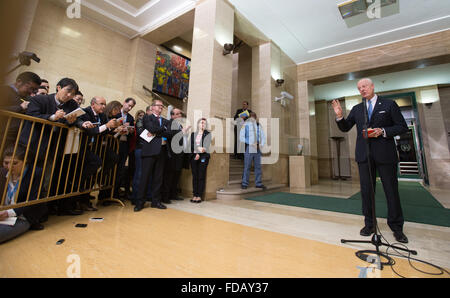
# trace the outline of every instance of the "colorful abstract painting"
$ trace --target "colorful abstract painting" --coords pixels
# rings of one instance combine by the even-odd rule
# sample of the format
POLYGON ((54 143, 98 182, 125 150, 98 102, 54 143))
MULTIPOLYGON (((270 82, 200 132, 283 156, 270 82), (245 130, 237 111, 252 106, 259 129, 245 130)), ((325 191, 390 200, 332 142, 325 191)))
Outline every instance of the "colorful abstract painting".
POLYGON ((169 51, 157 51, 154 75, 153 89, 154 91, 181 99, 185 98, 188 94, 190 71, 190 60, 169 51))

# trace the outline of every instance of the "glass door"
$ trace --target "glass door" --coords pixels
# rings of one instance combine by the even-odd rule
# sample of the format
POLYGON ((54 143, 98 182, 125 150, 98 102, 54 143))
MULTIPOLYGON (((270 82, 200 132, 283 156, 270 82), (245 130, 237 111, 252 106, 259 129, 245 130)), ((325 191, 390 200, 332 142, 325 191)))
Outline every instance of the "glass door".
POLYGON ((421 170, 416 148, 417 146, 415 128, 414 124, 409 126, 409 131, 401 135, 396 136, 395 140, 398 154, 399 158, 398 175, 399 178, 403 178, 420 179, 424 177, 421 174, 421 170))
POLYGON ((398 105, 404 117, 409 129, 407 133, 395 137, 395 140, 399 158, 398 173, 398 178, 415 179, 423 179, 424 183, 428 184, 427 170, 425 158, 423 152, 423 145, 421 137, 421 133, 420 122, 418 117, 416 97, 414 92, 408 92, 406 93, 382 94, 383 98, 388 98, 395 101, 398 105))

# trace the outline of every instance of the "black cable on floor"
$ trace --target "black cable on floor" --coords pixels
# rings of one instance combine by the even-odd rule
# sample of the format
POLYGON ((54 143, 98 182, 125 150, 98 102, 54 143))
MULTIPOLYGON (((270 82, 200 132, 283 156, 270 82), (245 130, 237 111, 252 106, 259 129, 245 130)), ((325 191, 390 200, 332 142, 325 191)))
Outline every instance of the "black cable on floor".
MULTIPOLYGON (((429 275, 442 275, 445 273, 450 274, 447 270, 441 267, 426 261, 411 257, 411 253, 409 251, 407 256, 399 252, 394 248, 392 248, 397 254, 388 253, 388 249, 389 250, 391 245, 387 239, 383 236, 378 226, 377 229, 379 233, 379 234, 389 246, 386 249, 385 255, 392 256, 407 258, 408 260, 409 265, 415 270, 424 274, 429 275), (437 269, 441 271, 438 273, 428 272, 421 270, 417 268, 412 264, 411 260, 412 260, 428 265, 437 269)), ((407 277, 403 276, 397 272, 394 268, 395 262, 391 266, 392 271, 398 276, 402 278, 406 278, 407 277)), ((402 246, 406 249, 409 250, 409 248, 405 245, 401 243, 393 243, 393 244, 402 246)))

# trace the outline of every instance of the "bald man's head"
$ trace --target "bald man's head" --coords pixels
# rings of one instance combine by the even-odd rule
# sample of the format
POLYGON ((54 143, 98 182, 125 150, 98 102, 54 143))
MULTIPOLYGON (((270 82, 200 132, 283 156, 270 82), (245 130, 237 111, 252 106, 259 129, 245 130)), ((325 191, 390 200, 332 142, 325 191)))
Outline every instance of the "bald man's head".
POLYGON ((106 99, 100 96, 96 96, 92 98, 91 103, 91 108, 98 114, 103 113, 106 107, 106 99))

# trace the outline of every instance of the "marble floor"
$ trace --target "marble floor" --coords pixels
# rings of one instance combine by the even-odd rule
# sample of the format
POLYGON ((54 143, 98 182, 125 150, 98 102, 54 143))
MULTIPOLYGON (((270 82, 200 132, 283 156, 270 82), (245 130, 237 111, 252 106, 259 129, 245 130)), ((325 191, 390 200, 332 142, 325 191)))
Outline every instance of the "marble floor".
MULTIPOLYGON (((212 200, 195 209, 185 204, 176 204, 173 208, 237 223, 303 238, 340 246, 351 247, 357 249, 372 249, 371 245, 363 244, 341 244, 340 239, 368 240, 368 238, 359 236, 359 231, 363 225, 363 216, 318 210, 245 200, 236 200, 224 201, 212 200)), ((450 269, 450 228, 416 223, 406 222, 403 229, 409 239, 408 248, 418 252, 417 258, 450 269)), ((351 181, 345 181, 323 180, 318 184, 305 189, 283 189, 279 191, 327 196, 331 195, 345 199, 359 191, 359 184, 351 181)), ((382 234, 389 243, 394 243, 395 239, 385 219, 381 218, 377 220, 382 234)), ((446 191, 433 189, 431 192, 439 202, 445 206, 450 202, 450 192, 446 191)))
MULTIPOLYGON (((99 211, 86 213, 78 217, 56 216, 50 218, 44 231, 31 231, 20 237, 0 245, 0 277, 65 277, 78 271, 72 266, 77 260, 82 264, 78 268, 79 277, 331 277, 358 277, 359 268, 369 266, 354 255, 357 250, 375 248, 370 244, 342 244, 341 239, 369 240, 358 235, 363 222, 361 216, 243 200, 213 200, 195 204, 186 199, 169 205, 167 210, 147 208, 138 213, 133 212, 133 207, 127 202, 126 206, 112 205, 107 207, 99 206, 99 211), (103 222, 91 222, 90 217, 104 217, 103 222), (76 228, 75 223, 88 223, 88 228, 76 228), (58 239, 66 239, 60 246, 55 244, 58 239)), ((450 268, 450 228, 406 222, 404 230, 409 239, 408 247, 418 252, 417 258, 445 268, 450 268)), ((360 190, 354 182, 329 180, 307 189, 291 191, 322 195, 338 192, 343 199, 360 190)), ((413 269, 405 258, 396 258, 395 270, 405 277, 437 277, 423 274, 413 269)), ((379 219, 380 229, 387 242, 394 242, 394 238, 384 219, 379 219)), ((381 277, 397 277, 390 267, 386 267, 380 273, 381 277)), ((419 269, 437 274, 436 268, 413 262, 419 269)), ((444 197, 446 192, 439 192, 444 197)))

